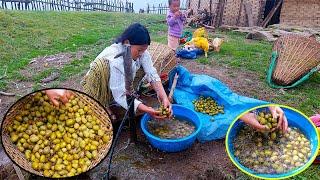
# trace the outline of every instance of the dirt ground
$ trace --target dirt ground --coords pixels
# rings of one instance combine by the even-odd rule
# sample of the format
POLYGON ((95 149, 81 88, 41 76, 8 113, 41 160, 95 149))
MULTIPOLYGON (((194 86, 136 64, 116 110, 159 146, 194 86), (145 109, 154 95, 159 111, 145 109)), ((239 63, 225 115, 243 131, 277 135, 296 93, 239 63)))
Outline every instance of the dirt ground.
MULTIPOLYGON (((185 151, 177 153, 166 153, 160 152, 150 146, 141 132, 138 132, 138 138, 139 142, 135 144, 129 142, 129 129, 124 129, 121 135, 114 154, 111 172, 111 176, 118 179, 236 179, 240 172, 236 168, 229 159, 225 150, 224 140, 215 141, 204 143, 200 143, 196 142, 192 147, 185 151)), ((181 60, 180 64, 184 66, 193 73, 207 74, 219 79, 228 85, 231 89, 239 94, 252 97, 248 88, 262 92, 260 99, 268 100, 277 94, 271 91, 261 88, 259 77, 252 73, 238 71, 236 72, 232 69, 215 64, 210 65, 203 65, 194 61, 186 60, 181 60)), ((6 156, 2 147, 0 147, 0 179, 8 178, 9 179, 17 179, 16 173, 6 173, 13 171, 12 162, 6 156)), ((10 84, 10 91, 22 96, 32 91, 32 81, 24 81, 10 84)), ((100 165, 90 171, 89 175, 92 180, 103 176, 106 172, 108 161, 107 157, 100 165)), ((17 99, 17 97, 0 96, 1 101, 0 114, 1 120, 8 109, 17 99)), ((83 74, 71 78, 67 81, 60 84, 60 87, 73 88, 71 89, 81 90, 80 81, 83 74)), ((67 54, 63 56, 70 58, 67 54)), ((27 177, 28 173, 23 172, 27 177)))

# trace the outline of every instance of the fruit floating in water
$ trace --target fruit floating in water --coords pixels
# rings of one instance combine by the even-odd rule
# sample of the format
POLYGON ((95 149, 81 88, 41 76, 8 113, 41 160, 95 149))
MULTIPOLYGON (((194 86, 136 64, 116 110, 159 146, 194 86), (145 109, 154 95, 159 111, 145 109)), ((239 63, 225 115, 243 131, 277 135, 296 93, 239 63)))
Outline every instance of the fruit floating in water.
POLYGON ((193 100, 194 107, 197 112, 199 112, 207 114, 211 116, 221 113, 224 114, 224 110, 223 106, 219 106, 215 100, 210 97, 204 98, 206 97, 200 96, 199 99, 195 100, 193 100))
POLYGON ((182 138, 188 136, 194 132, 195 130, 195 126, 191 123, 185 120, 182 120, 182 118, 175 117, 171 120, 152 120, 148 121, 148 124, 147 124, 149 132, 154 135, 163 139, 177 139, 182 138))
POLYGON ((62 105, 58 108, 51 105, 47 96, 41 92, 37 92, 32 98, 15 117, 12 124, 6 127, 9 133, 11 141, 16 145, 17 149, 23 153, 26 159, 30 162, 33 169, 40 172, 46 177, 59 178, 74 176, 87 171, 93 161, 97 158, 99 149, 104 145, 111 142, 111 133, 102 129, 100 120, 94 114, 90 107, 86 105, 73 95, 67 104, 62 105))
POLYGON ((304 134, 300 132, 296 127, 288 128, 288 132, 284 134, 279 131, 273 131, 275 132, 265 134, 265 133, 258 132, 250 126, 245 125, 239 132, 233 141, 234 150, 234 154, 241 164, 259 173, 275 174, 284 173, 300 167, 307 163, 310 158, 311 154, 311 150, 310 141, 306 138, 304 134))

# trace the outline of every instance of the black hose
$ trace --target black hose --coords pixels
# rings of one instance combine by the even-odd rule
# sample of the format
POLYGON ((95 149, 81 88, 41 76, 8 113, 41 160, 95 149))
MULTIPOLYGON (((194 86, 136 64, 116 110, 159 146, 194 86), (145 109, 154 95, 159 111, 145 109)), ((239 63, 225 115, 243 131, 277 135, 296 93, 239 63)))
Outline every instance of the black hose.
POLYGON ((109 162, 107 172, 108 173, 104 175, 102 179, 106 179, 109 180, 109 176, 112 162, 113 152, 114 154, 114 149, 116 145, 120 134, 122 130, 123 126, 128 118, 130 108, 133 104, 135 98, 133 98, 128 107, 128 109, 125 114, 122 120, 115 137, 111 147, 110 154, 109 162))
MULTIPOLYGON (((145 79, 143 77, 139 82, 137 87, 136 90, 136 95, 132 94, 130 100, 132 101, 128 102, 127 100, 128 106, 127 110, 121 122, 115 137, 113 142, 111 146, 110 153, 109 163, 108 165, 107 174, 106 174, 101 178, 109 180, 111 178, 109 178, 112 161, 113 153, 114 153, 114 149, 116 145, 119 138, 120 133, 121 133, 123 126, 128 118, 128 115, 130 115, 130 110, 132 110, 132 106, 134 102, 134 101, 139 94, 141 94, 142 90, 141 88, 140 88, 145 79)), ((128 97, 127 95, 127 99, 128 101, 128 97)), ((132 116, 131 118, 133 118, 132 116)))

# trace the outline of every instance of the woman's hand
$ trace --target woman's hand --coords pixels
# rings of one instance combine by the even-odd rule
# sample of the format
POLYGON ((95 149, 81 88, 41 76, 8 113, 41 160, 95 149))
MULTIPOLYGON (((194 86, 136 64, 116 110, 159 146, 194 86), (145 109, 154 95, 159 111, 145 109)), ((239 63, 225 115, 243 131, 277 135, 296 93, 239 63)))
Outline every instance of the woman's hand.
POLYGON ((170 114, 169 118, 171 118, 173 114, 172 107, 172 106, 168 98, 166 96, 164 99, 163 97, 162 104, 164 107, 169 109, 169 114, 170 114))
POLYGON ((284 132, 286 132, 288 127, 288 124, 287 119, 283 111, 280 107, 276 106, 270 106, 269 109, 274 119, 278 119, 278 123, 277 128, 284 132))
POLYGON ((54 106, 59 107, 60 103, 59 101, 60 101, 65 104, 66 104, 73 95, 71 91, 64 89, 48 89, 50 90, 45 90, 45 92, 49 99, 52 103, 54 106))
POLYGON ((258 131, 265 132, 269 129, 268 128, 266 125, 261 125, 257 119, 256 120, 256 115, 253 113, 247 113, 241 117, 240 118, 243 122, 254 128, 258 131))
MULTIPOLYGON (((152 83, 153 88, 157 93, 157 97, 159 101, 159 103, 161 103, 164 107, 169 109, 170 116, 168 117, 171 118, 172 114, 173 114, 171 104, 165 91, 162 84, 161 85, 161 81, 157 82, 152 83)), ((166 117, 162 118, 163 119, 166 117)))
POLYGON ((139 104, 137 109, 142 112, 148 113, 153 119, 163 119, 166 118, 160 115, 160 111, 158 111, 154 109, 151 107, 147 106, 142 103, 140 104, 139 104))

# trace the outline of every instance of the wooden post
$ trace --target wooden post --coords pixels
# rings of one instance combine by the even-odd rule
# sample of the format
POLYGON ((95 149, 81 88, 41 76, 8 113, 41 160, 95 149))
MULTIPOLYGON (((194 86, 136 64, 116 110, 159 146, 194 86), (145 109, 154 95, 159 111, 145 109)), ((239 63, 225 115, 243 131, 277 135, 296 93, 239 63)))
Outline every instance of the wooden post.
POLYGON ((243 0, 241 0, 240 5, 238 16, 236 24, 238 27, 240 22, 241 16, 241 15, 243 4, 243 0))
POLYGON ((149 3, 147 6, 147 13, 149 13, 149 3))
POLYGON ((155 11, 155 6, 153 4, 153 13, 155 13, 156 9, 155 11))
POLYGON ((41 7, 44 12, 45 10, 45 2, 42 0, 41 3, 41 7))
POLYGON ((266 27, 269 22, 273 16, 274 14, 283 2, 283 0, 279 0, 275 7, 273 8, 262 23, 262 27, 266 27))
POLYGON ((60 11, 60 9, 58 1, 61 1, 59 0, 55 0, 55 3, 57 11, 60 11))
POLYGON ((5 4, 4 0, 2 0, 1 3, 1 9, 7 9, 5 8, 5 4))
POLYGON ((62 0, 57 0, 59 1, 59 5, 60 11, 62 11, 62 7, 63 9, 62 4, 62 0))
POLYGON ((217 9, 218 9, 216 15, 215 27, 220 27, 222 23, 223 16, 225 3, 225 0, 219 0, 219 3, 217 9))
POLYGON ((266 4, 266 0, 260 0, 260 9, 258 17, 257 24, 256 25, 258 26, 262 23, 264 15, 265 8, 266 4))
POLYGON ((56 4, 56 0, 53 0, 53 3, 54 11, 58 10, 57 9, 56 4))
POLYGON ((30 1, 31 5, 31 10, 34 10, 33 0, 30 1))
POLYGON ((254 25, 253 23, 252 8, 250 3, 245 3, 244 5, 246 13, 246 15, 248 22, 248 26, 251 27, 254 25))
POLYGON ((198 0, 198 11, 200 8, 201 0, 198 0))

